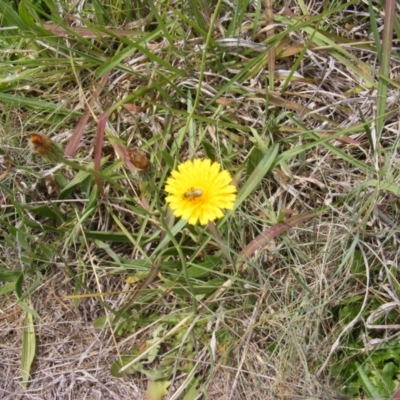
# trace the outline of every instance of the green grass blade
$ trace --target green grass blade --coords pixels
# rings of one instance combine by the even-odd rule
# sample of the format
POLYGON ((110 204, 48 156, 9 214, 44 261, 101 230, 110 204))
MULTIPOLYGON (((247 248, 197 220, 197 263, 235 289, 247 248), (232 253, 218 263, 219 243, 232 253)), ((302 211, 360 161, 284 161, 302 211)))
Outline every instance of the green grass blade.
POLYGON ((279 150, 279 145, 274 144, 268 151, 258 165, 253 171, 241 188, 238 193, 237 199, 235 204, 235 208, 238 208, 250 195, 258 186, 267 173, 274 166, 276 162, 276 158, 279 150))
POLYGON ((30 377, 30 373, 33 361, 34 361, 36 350, 36 344, 35 329, 33 317, 30 312, 25 312, 24 326, 23 330, 22 343, 21 364, 21 368, 22 386, 26 389, 30 377))
POLYGON ((386 101, 388 90, 388 84, 390 80, 389 75, 393 34, 394 21, 396 14, 395 10, 396 8, 396 4, 395 0, 386 0, 385 9, 385 18, 382 42, 381 65, 378 87, 378 97, 376 115, 376 141, 375 146, 379 143, 385 122, 386 106, 386 101))

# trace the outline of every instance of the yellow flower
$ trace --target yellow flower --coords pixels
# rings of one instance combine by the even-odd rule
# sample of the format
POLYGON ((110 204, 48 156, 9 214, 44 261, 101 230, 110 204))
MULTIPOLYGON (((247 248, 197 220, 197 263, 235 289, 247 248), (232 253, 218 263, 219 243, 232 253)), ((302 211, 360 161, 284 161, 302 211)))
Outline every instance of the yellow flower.
POLYGON ((236 198, 236 187, 231 184, 232 178, 228 171, 220 171, 220 165, 216 162, 212 163, 209 159, 196 159, 192 161, 187 161, 179 165, 177 170, 172 171, 171 176, 167 179, 165 190, 168 194, 166 200, 176 217, 181 217, 189 222, 189 224, 195 225, 199 221, 203 226, 207 223, 223 216, 222 209, 232 210, 234 206, 234 202, 236 198))

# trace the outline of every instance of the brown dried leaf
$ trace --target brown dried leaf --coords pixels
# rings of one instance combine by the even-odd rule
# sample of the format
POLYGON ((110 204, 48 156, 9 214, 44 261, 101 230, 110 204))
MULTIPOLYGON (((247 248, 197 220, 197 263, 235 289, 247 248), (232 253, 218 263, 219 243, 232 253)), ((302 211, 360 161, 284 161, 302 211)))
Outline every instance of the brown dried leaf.
POLYGON ((71 31, 68 30, 60 26, 49 23, 45 23, 44 26, 45 29, 56 35, 63 36, 70 36, 74 34, 70 31, 76 32, 75 33, 80 36, 89 38, 104 37, 108 37, 113 35, 121 37, 132 36, 140 36, 141 34, 140 32, 136 32, 131 30, 115 29, 108 29, 109 33, 107 32, 103 32, 98 30, 94 31, 92 29, 84 27, 71 27, 69 28, 71 31))
POLYGON ((85 128, 90 115, 91 110, 96 100, 100 94, 103 89, 108 77, 108 73, 102 76, 102 77, 97 88, 96 88, 95 92, 87 103, 87 107, 84 112, 76 127, 75 128, 71 138, 65 149, 64 154, 66 156, 73 157, 76 153, 78 147, 82 138, 83 134, 85 128))
POLYGON ((133 104, 125 103, 127 104, 123 104, 123 107, 127 110, 135 114, 138 114, 143 112, 150 107, 150 105, 142 106, 143 107, 137 106, 133 104))
POLYGON ((259 249, 266 245, 269 241, 295 226, 300 224, 315 216, 317 212, 311 211, 293 217, 288 219, 284 222, 276 224, 276 225, 269 228, 264 231, 249 243, 240 253, 241 257, 248 258, 251 256, 259 249))

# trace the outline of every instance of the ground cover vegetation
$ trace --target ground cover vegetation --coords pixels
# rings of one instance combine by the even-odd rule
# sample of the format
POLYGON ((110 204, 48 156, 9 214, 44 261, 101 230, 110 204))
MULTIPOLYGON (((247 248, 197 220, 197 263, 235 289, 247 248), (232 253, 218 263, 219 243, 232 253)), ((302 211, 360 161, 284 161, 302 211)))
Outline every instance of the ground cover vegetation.
POLYGON ((265 1, 237 0, 126 1, 0 0, 0 395, 1 399, 184 399, 396 399, 400 375, 399 225, 400 203, 399 3, 393 0, 265 1))

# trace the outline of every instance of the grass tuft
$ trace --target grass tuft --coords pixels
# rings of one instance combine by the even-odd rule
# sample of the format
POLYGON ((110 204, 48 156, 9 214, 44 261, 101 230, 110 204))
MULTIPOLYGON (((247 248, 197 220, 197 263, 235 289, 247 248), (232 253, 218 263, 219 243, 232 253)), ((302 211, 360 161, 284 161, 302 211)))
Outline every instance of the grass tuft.
POLYGON ((399 329, 400 192, 399 143, 399 7, 395 1, 377 2, 348 1, 238 2, 191 0, 165 2, 87 1, 11 2, 0 0, 0 112, 0 357, 0 398, 76 398, 151 399, 276 399, 391 398, 399 389, 400 364, 399 329), (207 227, 192 226, 174 217, 166 207, 164 185, 171 171, 184 160, 208 157, 230 172, 239 191, 234 210, 207 227))

